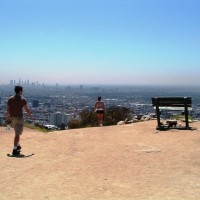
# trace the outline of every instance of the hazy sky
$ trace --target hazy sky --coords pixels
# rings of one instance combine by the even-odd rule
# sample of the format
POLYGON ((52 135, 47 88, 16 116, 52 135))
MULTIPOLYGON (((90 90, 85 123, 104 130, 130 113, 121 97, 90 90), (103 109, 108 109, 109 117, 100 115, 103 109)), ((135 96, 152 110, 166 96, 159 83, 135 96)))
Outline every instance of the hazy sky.
POLYGON ((0 0, 0 83, 9 83, 10 79, 37 81, 47 83, 74 84, 192 84, 200 84, 200 0, 0 0))

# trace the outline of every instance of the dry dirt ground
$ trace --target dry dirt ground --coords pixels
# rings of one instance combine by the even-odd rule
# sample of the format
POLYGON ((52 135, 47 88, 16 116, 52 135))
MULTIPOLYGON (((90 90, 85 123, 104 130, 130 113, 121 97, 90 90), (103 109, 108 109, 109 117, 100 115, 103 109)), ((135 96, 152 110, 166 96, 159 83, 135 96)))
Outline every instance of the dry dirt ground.
POLYGON ((198 130, 182 130, 156 131, 156 121, 148 121, 126 125, 68 130, 58 132, 44 133, 29 129, 25 129, 21 139, 21 144, 23 148, 22 153, 26 155, 34 154, 33 156, 22 158, 7 157, 7 153, 11 153, 13 145, 13 141, 14 131, 6 132, 4 127, 0 127, 0 200, 38 200, 42 199, 75 200, 148 200, 196 200, 200 199, 200 121, 190 124, 198 130))

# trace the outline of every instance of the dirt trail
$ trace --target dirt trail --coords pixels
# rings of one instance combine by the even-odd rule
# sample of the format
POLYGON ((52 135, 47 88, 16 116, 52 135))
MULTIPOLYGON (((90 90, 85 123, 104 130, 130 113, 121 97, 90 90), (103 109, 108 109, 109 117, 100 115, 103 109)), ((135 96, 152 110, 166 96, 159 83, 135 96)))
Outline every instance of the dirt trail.
POLYGON ((21 199, 30 200, 50 199, 81 200, 130 200, 196 200, 200 199, 200 130, 199 132, 200 125, 199 121, 190 125, 198 129, 193 131, 174 130, 159 132, 155 131, 156 121, 149 121, 127 125, 79 129, 48 133, 44 133, 29 129, 25 129, 21 139, 21 144, 23 148, 22 153, 26 155, 35 154, 26 158, 13 158, 7 157, 7 153, 11 153, 13 145, 13 141, 14 131, 6 132, 4 127, 0 127, 0 200, 17 200, 21 199))

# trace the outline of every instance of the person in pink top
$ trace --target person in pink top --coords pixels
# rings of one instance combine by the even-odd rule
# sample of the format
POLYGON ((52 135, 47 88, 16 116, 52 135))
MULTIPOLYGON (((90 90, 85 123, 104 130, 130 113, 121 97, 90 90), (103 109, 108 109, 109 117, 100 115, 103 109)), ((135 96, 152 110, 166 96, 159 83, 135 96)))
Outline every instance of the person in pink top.
POLYGON ((100 95, 98 98, 98 101, 96 101, 95 106, 95 112, 96 112, 99 125, 99 126, 103 126, 103 122, 105 111, 106 111, 105 108, 104 102, 103 102, 100 100, 102 99, 100 95))

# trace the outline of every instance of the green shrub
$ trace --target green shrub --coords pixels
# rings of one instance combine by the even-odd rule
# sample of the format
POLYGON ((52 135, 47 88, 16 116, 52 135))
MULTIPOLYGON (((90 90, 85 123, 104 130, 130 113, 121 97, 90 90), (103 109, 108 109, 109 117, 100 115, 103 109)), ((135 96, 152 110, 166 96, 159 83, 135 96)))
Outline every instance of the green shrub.
POLYGON ((120 121, 124 121, 126 119, 131 119, 130 109, 129 111, 129 109, 125 107, 121 107, 115 106, 116 107, 112 107, 108 108, 104 118, 104 125, 106 126, 111 125, 115 125, 120 121))
POLYGON ((43 132, 50 132, 50 130, 49 130, 46 128, 45 128, 39 124, 37 123, 36 123, 33 125, 29 123, 24 123, 24 126, 31 129, 37 130, 43 132))
POLYGON ((96 113, 92 111, 84 110, 80 113, 81 123, 81 127, 94 127, 98 125, 97 116, 96 118, 96 113))
MULTIPOLYGON (((185 119, 185 116, 183 115, 175 115, 171 117, 172 119, 179 120, 185 119)), ((190 120, 194 120, 194 118, 193 117, 189 115, 188 118, 190 120)))
POLYGON ((71 120, 68 124, 68 129, 72 129, 81 128, 81 122, 79 120, 75 119, 71 120))
MULTIPOLYGON (((104 126, 115 125, 120 121, 131 118, 130 111, 128 108, 124 107, 120 107, 114 106, 116 107, 111 107, 107 109, 107 111, 104 115, 104 123, 103 121, 104 126)), ((84 110, 80 112, 80 120, 75 120, 77 119, 71 120, 68 124, 68 128, 70 129, 81 128, 90 127, 94 127, 98 126, 98 120, 95 112, 86 110, 84 110)))

